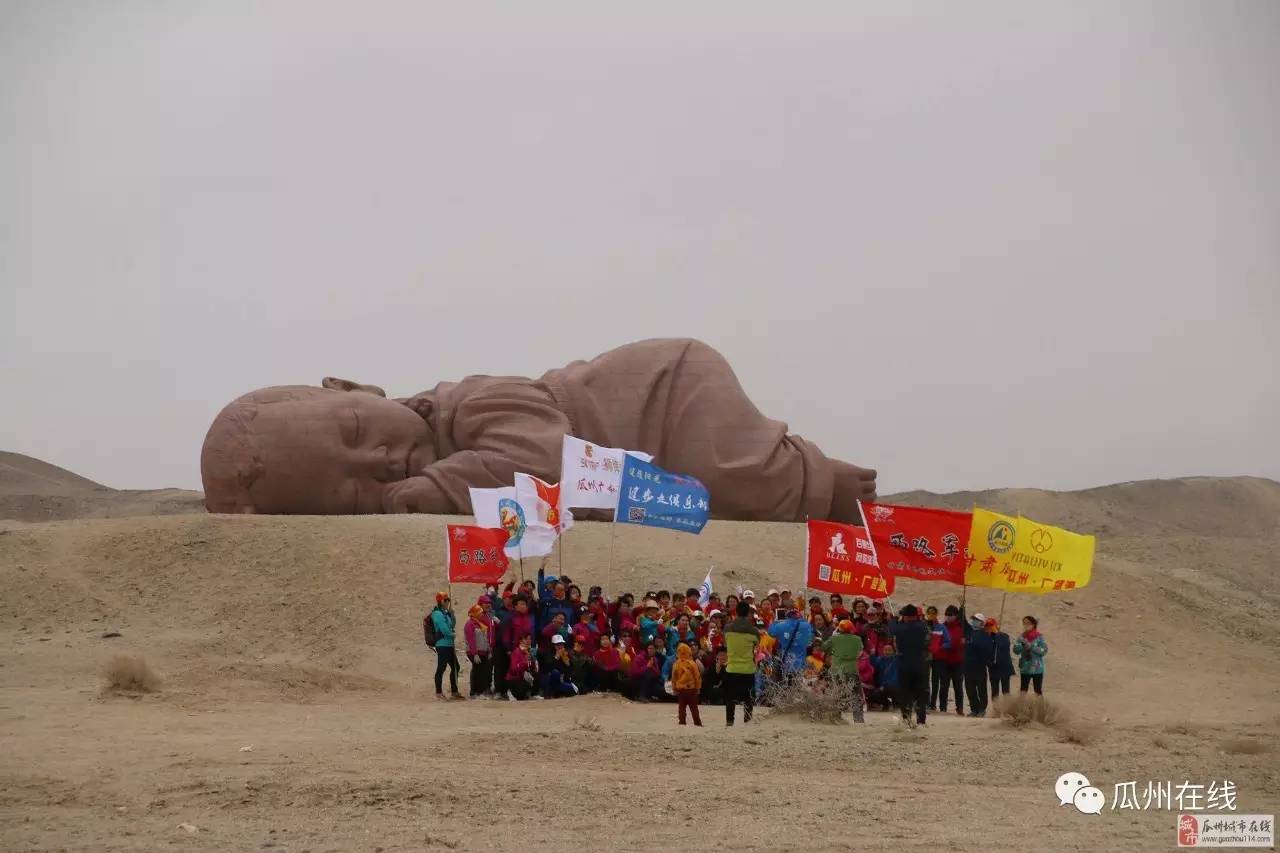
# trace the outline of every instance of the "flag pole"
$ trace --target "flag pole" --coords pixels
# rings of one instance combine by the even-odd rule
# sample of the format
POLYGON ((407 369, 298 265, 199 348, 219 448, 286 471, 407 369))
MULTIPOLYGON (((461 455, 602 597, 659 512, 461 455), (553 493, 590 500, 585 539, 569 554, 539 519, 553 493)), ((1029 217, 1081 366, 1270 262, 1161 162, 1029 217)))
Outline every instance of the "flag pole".
POLYGON ((563 571, 563 546, 564 532, 562 531, 557 537, 557 551, 559 568, 558 570, 560 578, 563 577, 564 572, 563 571))
POLYGON ((616 534, 616 511, 615 509, 614 518, 610 525, 611 530, 610 539, 610 554, 609 569, 606 581, 606 589, 612 588, 612 576, 614 569, 616 534))
POLYGON ((1007 591, 1002 592, 1002 599, 999 618, 997 620, 999 624, 1003 625, 1003 614, 1005 607, 1005 603, 1007 599, 1007 591))

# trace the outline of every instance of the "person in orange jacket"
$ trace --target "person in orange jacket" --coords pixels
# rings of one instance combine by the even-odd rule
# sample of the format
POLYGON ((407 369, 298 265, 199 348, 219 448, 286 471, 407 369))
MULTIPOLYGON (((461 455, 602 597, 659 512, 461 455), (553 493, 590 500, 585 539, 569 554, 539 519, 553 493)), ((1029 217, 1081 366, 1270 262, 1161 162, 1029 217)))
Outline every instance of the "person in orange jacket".
POLYGON ((678 699, 678 725, 686 725, 686 709, 691 714, 695 726, 702 727, 698 704, 702 678, 698 664, 693 659, 692 650, 688 644, 681 642, 676 649, 677 659, 671 672, 672 686, 678 699))

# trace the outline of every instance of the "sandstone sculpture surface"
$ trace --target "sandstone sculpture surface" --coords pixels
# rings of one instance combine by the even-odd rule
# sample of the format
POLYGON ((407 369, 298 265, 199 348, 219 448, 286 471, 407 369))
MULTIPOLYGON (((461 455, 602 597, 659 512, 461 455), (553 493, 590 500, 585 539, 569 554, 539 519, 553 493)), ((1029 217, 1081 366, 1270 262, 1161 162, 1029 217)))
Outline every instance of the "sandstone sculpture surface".
POLYGON ((217 513, 326 514, 417 512, 443 514, 471 512, 468 488, 508 486, 519 470, 553 482, 559 479, 563 435, 572 434, 596 444, 649 452, 663 469, 695 475, 710 489, 714 518, 795 521, 811 518, 857 521, 857 500, 874 500, 876 472, 825 456, 814 444, 787 432, 787 424, 765 417, 746 395, 729 363, 711 346, 689 339, 657 339, 633 343, 549 372, 539 378, 479 376, 443 383, 409 398, 389 399, 380 387, 327 377, 320 386, 276 386, 253 391, 231 402, 215 417, 202 448, 201 467, 208 511, 217 513))

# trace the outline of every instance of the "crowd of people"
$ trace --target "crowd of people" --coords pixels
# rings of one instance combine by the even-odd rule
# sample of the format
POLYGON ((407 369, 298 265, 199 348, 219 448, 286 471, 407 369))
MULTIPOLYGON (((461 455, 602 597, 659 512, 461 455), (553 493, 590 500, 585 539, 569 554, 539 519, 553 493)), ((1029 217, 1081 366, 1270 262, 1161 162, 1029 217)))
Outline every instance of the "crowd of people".
POLYGON ((838 680, 852 685, 850 707, 855 722, 863 722, 865 709, 898 710, 911 725, 925 724, 928 711, 964 713, 966 697, 971 717, 984 717, 993 698, 1009 692, 1014 671, 1020 675, 1019 690, 1042 694, 1047 643, 1034 616, 1023 617, 1021 633, 1012 640, 995 620, 953 604, 939 609, 908 604, 894 611, 879 601, 854 600, 847 609, 840 594, 799 600, 787 589, 770 590, 759 600, 751 589, 702 602, 695 588, 680 596, 665 590, 648 591, 639 601, 629 592, 610 600, 600 587, 591 587, 586 597, 569 577, 548 577, 540 570, 537 581, 490 586, 469 609, 460 627, 449 593, 437 592, 435 606, 424 619, 424 639, 438 654, 434 685, 438 700, 459 699, 460 651, 470 663, 469 699, 556 699, 596 692, 616 692, 637 702, 675 702, 679 724, 701 725, 700 705, 724 705, 727 725, 734 725, 737 707, 742 705, 744 722, 750 722, 756 704, 769 702, 771 684, 824 690, 838 680), (450 694, 444 694, 444 675, 448 674, 450 694))

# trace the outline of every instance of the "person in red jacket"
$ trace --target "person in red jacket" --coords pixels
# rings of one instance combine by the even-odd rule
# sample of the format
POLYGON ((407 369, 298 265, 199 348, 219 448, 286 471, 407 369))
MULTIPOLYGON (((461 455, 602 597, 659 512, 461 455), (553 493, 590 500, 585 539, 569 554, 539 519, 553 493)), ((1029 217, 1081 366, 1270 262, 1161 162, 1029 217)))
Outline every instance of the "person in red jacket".
POLYGON ((512 652, 519 647, 520 642, 524 637, 532 638, 534 623, 533 617, 529 609, 529 602, 527 598, 520 596, 514 599, 513 612, 510 621, 503 626, 502 646, 512 652))
POLYGON ((595 683, 598 691, 602 692, 621 691, 620 674, 622 663, 620 652, 613 644, 610 637, 606 634, 600 637, 598 650, 592 655, 595 683))
POLYGON ((940 670, 941 682, 939 701, 939 712, 946 712, 949 687, 955 692, 955 710, 957 715, 963 716, 963 675, 965 656, 964 624, 961 620, 961 610, 954 605, 948 605, 944 612, 944 621, 941 625, 941 632, 935 632, 931 647, 934 660, 941 662, 940 670))
POLYGON ((593 656, 598 648, 601 635, 596 623, 595 614, 589 609, 583 609, 579 615, 579 622, 572 627, 571 633, 572 641, 583 645, 583 651, 588 657, 593 656))

